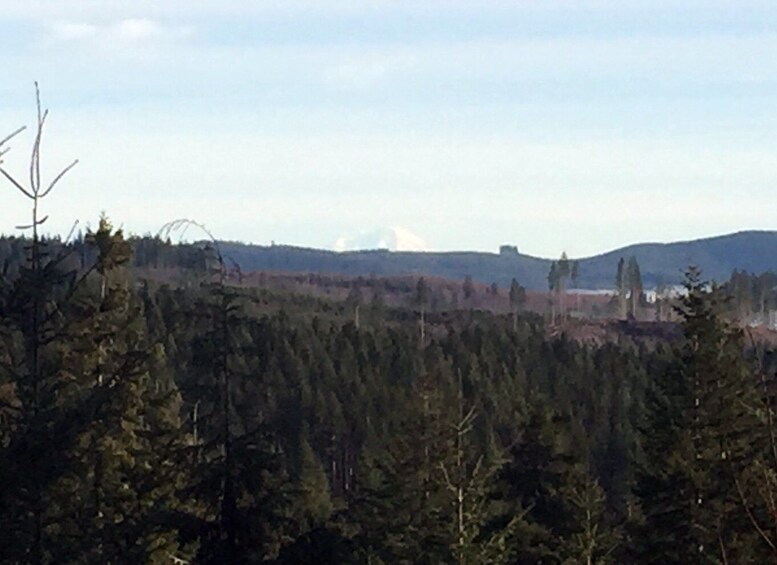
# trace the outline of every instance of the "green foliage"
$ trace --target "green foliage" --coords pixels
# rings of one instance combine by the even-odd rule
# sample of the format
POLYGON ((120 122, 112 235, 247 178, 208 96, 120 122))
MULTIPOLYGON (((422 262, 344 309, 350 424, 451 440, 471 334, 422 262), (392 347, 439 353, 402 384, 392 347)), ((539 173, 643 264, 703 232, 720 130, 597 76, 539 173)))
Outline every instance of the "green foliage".
POLYGON ((723 308, 721 292, 702 283, 697 272, 690 270, 686 285, 689 294, 683 299, 680 312, 683 318, 684 340, 677 350, 674 368, 656 376, 649 398, 649 407, 645 430, 645 462, 640 473, 639 487, 644 523, 638 535, 637 552, 645 563, 678 562, 692 554, 699 562, 712 563, 731 562, 742 563, 759 562, 760 542, 742 503, 743 478, 762 448, 763 432, 755 412, 759 402, 753 372, 744 359, 741 332, 724 321, 721 316, 723 308))
POLYGON ((303 524, 303 529, 311 529, 327 522, 333 510, 328 478, 320 461, 313 451, 307 439, 302 438, 299 449, 299 469, 297 481, 299 508, 297 512, 297 521, 303 524))
POLYGON ((620 542, 620 532, 618 528, 612 526, 608 517, 606 496, 598 482, 586 476, 582 481, 570 487, 567 496, 573 512, 574 531, 569 538, 565 540, 565 547, 563 553, 567 556, 564 562, 569 564, 602 565, 617 563, 616 557, 620 542))
POLYGON ((575 532, 575 509, 570 497, 573 487, 583 480, 584 472, 575 456, 570 450, 562 426, 563 421, 541 408, 535 408, 529 416, 519 440, 510 450, 508 460, 499 474, 494 494, 498 509, 492 522, 492 528, 507 529, 510 533, 508 539, 509 563, 535 563, 539 562, 560 563, 564 561, 566 546, 575 532))
MULTIPOLYGON (((29 408, 22 407, 10 433, 4 460, 19 448, 36 458, 5 470, 8 486, 35 476, 40 507, 39 555, 29 558, 45 562, 61 562, 65 557, 86 563, 106 563, 129 559, 141 562, 163 562, 185 550, 178 542, 175 527, 165 523, 164 516, 177 508, 184 475, 176 453, 185 443, 177 413, 181 401, 173 379, 164 377, 164 354, 161 347, 149 348, 141 311, 130 292, 127 276, 122 267, 132 258, 120 232, 115 232, 105 217, 96 232, 88 234, 87 241, 98 246, 95 265, 68 289, 68 298, 57 305, 62 320, 56 323, 56 335, 44 334, 38 356, 37 405, 31 396, 29 408)), ((5 547, 10 559, 24 559, 24 545, 34 545, 21 534, 5 547)), ((36 500, 10 499, 2 518, 14 519, 19 504, 33 508, 30 515, 35 520, 36 500)), ((25 365, 7 367, 17 389, 24 389, 25 365)), ((22 522, 6 522, 6 526, 19 535, 26 530, 22 522)), ((51 296, 55 291, 40 284, 41 295, 51 296)), ((17 484, 22 493, 30 488, 17 484)))
POLYGON ((172 556, 193 562, 362 563, 567 563, 682 562, 691 547, 719 543, 718 531, 733 562, 761 562, 770 549, 744 508, 765 528, 771 528, 765 494, 774 486, 774 466, 767 457, 769 402, 751 388, 740 334, 719 316, 727 306, 696 280, 684 305, 683 343, 642 343, 622 336, 618 343, 581 344, 561 335, 550 337, 538 319, 520 311, 526 292, 516 281, 511 287, 512 318, 481 312, 427 312, 423 342, 418 340, 418 304, 407 310, 384 304, 357 320, 353 291, 346 307, 331 301, 258 288, 231 286, 220 268, 181 284, 137 279, 126 240, 105 221, 82 241, 84 262, 45 264, 37 275, 10 265, 2 281, 0 460, 3 539, 0 555, 8 562, 31 561, 37 508, 40 512, 42 562, 62 562, 66 554, 81 562, 164 562, 172 556), (36 294, 57 298, 40 311, 54 314, 37 330, 48 337, 35 341, 27 319, 36 294), (39 342, 37 416, 29 352, 39 342), (689 494, 699 492, 707 503, 695 507, 689 494), (629 522, 626 533, 614 525, 629 522))

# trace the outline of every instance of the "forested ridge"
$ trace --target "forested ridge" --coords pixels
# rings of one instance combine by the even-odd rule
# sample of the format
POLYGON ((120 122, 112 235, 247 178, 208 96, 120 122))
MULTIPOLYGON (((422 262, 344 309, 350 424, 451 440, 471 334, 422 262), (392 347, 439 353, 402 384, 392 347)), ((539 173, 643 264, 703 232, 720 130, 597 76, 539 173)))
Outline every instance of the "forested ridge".
MULTIPOLYGON (((624 332, 617 340, 596 345, 567 337, 563 317, 551 333, 540 316, 519 310, 501 315, 465 306, 432 313, 430 291, 422 277, 412 289, 413 301, 399 307, 352 293, 345 302, 238 284, 218 243, 193 251, 188 267, 166 282, 136 269, 154 249, 132 244, 105 216, 81 237, 63 241, 43 237, 41 206, 62 175, 47 185, 40 180, 39 141, 45 115, 40 113, 29 186, 0 170, 31 204, 31 220, 23 238, 3 239, 0 284, 0 563, 272 563, 645 564, 698 563, 759 564, 777 561, 777 438, 773 400, 776 356, 730 321, 729 290, 707 285, 694 268, 686 276, 687 295, 677 301, 678 338, 641 340, 624 332)), ((167 231, 198 224, 184 220, 170 224, 167 231)), ((740 296, 754 297, 752 280, 740 296)))
MULTIPOLYGON (((476 281, 487 284, 494 282, 505 288, 514 277, 530 290, 544 290, 552 259, 527 255, 522 250, 533 247, 531 241, 518 241, 518 247, 506 245, 492 252, 447 251, 443 252, 408 252, 381 250, 338 252, 287 245, 259 245, 234 242, 221 242, 225 252, 232 256, 247 270, 275 270, 323 273, 342 273, 351 276, 367 276, 374 273, 380 276, 392 276, 412 274, 430 275, 459 280, 470 274, 476 281)), ((691 262, 703 269, 708 279, 723 282, 734 269, 758 273, 777 269, 777 233, 773 231, 745 231, 719 236, 672 243, 639 243, 588 257, 576 257, 580 265, 579 288, 600 289, 612 288, 614 268, 619 258, 634 256, 642 267, 645 284, 649 288, 682 283, 682 273, 691 262)))
POLYGON ((2 497, 0 558, 9 563, 273 562, 280 563, 672 563, 699 562, 758 563, 772 561, 774 464, 770 396, 773 358, 723 319, 727 303, 692 276, 682 310, 684 339, 672 343, 629 340, 595 346, 548 334, 540 317, 525 312, 516 317, 466 310, 425 318, 422 285, 415 308, 390 308, 377 303, 338 302, 227 284, 216 250, 210 252, 207 269, 184 285, 154 282, 131 275, 132 249, 105 218, 78 246, 25 241, 27 255, 6 263, 2 289, 2 497))

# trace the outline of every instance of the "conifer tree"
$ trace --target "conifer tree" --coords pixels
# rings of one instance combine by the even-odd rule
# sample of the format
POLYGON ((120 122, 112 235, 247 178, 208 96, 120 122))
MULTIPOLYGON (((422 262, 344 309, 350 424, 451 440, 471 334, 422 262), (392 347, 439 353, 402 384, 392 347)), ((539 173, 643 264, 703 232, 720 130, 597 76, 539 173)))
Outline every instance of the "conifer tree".
POLYGON ((61 350, 59 361, 60 384, 57 401, 63 414, 76 414, 81 422, 73 443, 62 462, 63 471, 53 489, 63 500, 55 500, 50 506, 58 511, 56 533, 51 534, 60 555, 78 556, 80 562, 114 563, 129 559, 141 562, 162 563, 178 557, 179 547, 176 529, 166 521, 179 507, 181 490, 185 482, 180 454, 186 442, 178 415, 180 400, 174 383, 160 371, 163 364, 163 351, 156 347, 149 348, 142 311, 130 294, 129 283, 123 268, 131 259, 131 251, 120 230, 115 232, 104 216, 97 231, 87 234, 86 241, 98 249, 97 261, 91 277, 78 289, 66 313, 73 322, 67 327, 65 348, 61 350))
POLYGON ((455 549, 455 509, 443 468, 453 469, 455 441, 446 417, 448 405, 444 402, 447 379, 452 378, 450 365, 440 359, 438 350, 431 344, 425 353, 426 367, 420 368, 412 399, 403 407, 403 420, 389 440, 378 448, 368 449, 363 458, 357 484, 358 492, 351 504, 351 519, 356 527, 353 538, 360 561, 375 563, 431 563, 451 562, 455 549))
POLYGON ((551 323, 555 325, 556 315, 556 302, 555 297, 559 291, 561 284, 561 277, 559 268, 557 262, 554 260, 551 264, 547 278, 550 298, 551 312, 551 323))
POLYGON ((414 301, 419 310, 419 321, 420 333, 419 342, 421 347, 425 347, 426 322, 425 317, 430 295, 430 290, 428 285, 424 278, 420 277, 417 283, 414 301))
POLYGON ((633 318, 637 318, 640 306, 643 299, 643 285, 642 278, 638 262, 634 256, 630 257, 627 267, 626 275, 629 297, 629 316, 633 318))
POLYGON ((566 300, 567 280, 570 276, 571 272, 571 265, 565 250, 557 263, 557 275, 558 279, 557 292, 559 295, 559 305, 562 318, 566 316, 566 300))
POLYGON ((471 275, 466 275, 462 285, 462 290, 465 301, 469 303, 470 308, 474 307, 472 303, 475 299, 476 291, 473 280, 471 275))
POLYGON ((485 449, 479 448, 473 440, 473 430, 477 415, 474 405, 467 410, 462 373, 459 369, 456 406, 457 412, 448 426, 451 436, 445 445, 450 446, 451 454, 439 462, 444 487, 450 500, 447 514, 452 530, 450 536, 450 551, 453 561, 460 565, 485 565, 507 562, 509 552, 505 545, 514 525, 512 520, 504 527, 489 531, 488 524, 492 516, 491 497, 491 484, 496 478, 504 459, 500 449, 486 457, 485 449))
POLYGON ((349 292, 346 302, 347 306, 352 310, 354 323, 357 329, 360 327, 360 313, 363 297, 359 283, 353 283, 349 292))
POLYGON ((510 450, 505 464, 498 474, 494 489, 495 509, 490 525, 492 533, 503 529, 506 533, 506 562, 530 565, 534 563, 561 563, 565 557, 570 539, 578 531, 574 506, 569 495, 573 486, 581 482, 584 472, 567 445, 568 437, 561 426, 563 420, 551 414, 540 406, 533 409, 526 422, 520 439, 510 450))
POLYGON ((742 333, 721 319, 722 297, 719 289, 710 289, 700 279, 698 271, 691 269, 686 280, 688 295, 682 300, 681 311, 684 339, 673 370, 657 377, 652 388, 644 439, 645 463, 639 474, 638 489, 644 515, 644 526, 637 535, 637 554, 643 563, 679 563, 691 560, 702 563, 740 563, 759 562, 760 541, 748 522, 747 512, 738 493, 738 488, 748 468, 760 451, 759 428, 754 409, 758 405, 754 377, 743 357, 742 333))
POLYGON ((517 331, 517 312, 524 307, 526 300, 526 291, 524 287, 519 284, 515 278, 513 278, 510 285, 509 296, 512 314, 512 318, 513 332, 517 331))
POLYGON ((618 312, 618 316, 622 318, 626 317, 626 300, 628 277, 624 260, 621 256, 617 264, 615 283, 615 288, 618 312))
POLYGON ((572 508, 574 525, 572 534, 566 541, 564 551, 566 558, 564 563, 586 565, 603 565, 619 563, 614 556, 619 544, 619 532, 609 524, 606 515, 607 503, 604 491, 595 480, 590 477, 585 477, 582 481, 567 490, 567 496, 572 508))
POLYGON ((332 513, 333 509, 328 478, 320 461, 308 442, 307 438, 303 437, 300 441, 298 458, 299 458, 297 475, 298 505, 296 520, 303 532, 326 523, 332 513))
POLYGON ((446 505, 448 499, 443 486, 439 463, 444 454, 434 449, 427 451, 423 447, 430 442, 436 447, 443 431, 415 413, 402 429, 380 453, 374 453, 368 463, 373 471, 360 482, 358 496, 352 503, 351 519, 359 526, 354 538, 361 560, 374 563, 437 563, 450 561, 451 535, 447 520, 450 507, 446 505))
MULTIPOLYGON (((195 333, 192 337, 194 374, 191 400, 198 409, 199 439, 194 448, 195 472, 190 486, 191 494, 199 502, 191 516, 194 527, 189 536, 199 541, 198 560, 234 564, 276 557, 283 542, 283 532, 289 527, 281 515, 286 511, 288 476, 279 467, 277 442, 268 428, 268 418, 240 418, 234 398, 237 390, 245 390, 252 356, 250 325, 246 315, 245 296, 228 284, 228 272, 218 242, 205 227, 191 220, 176 220, 162 230, 168 233, 194 226, 204 232, 210 239, 206 256, 210 268, 209 281, 203 284, 204 295, 196 306, 195 333)), ((265 406, 253 406, 250 410, 260 414, 265 406)), ((254 375, 258 387, 262 381, 262 375, 254 375)))

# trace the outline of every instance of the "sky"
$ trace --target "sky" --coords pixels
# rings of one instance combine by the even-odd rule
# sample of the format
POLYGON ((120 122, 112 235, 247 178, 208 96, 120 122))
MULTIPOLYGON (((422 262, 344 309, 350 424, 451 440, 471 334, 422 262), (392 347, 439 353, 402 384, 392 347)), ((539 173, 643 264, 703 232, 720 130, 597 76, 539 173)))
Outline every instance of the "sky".
MULTIPOLYGON (((44 179, 77 157, 81 162, 42 204, 49 230, 65 234, 76 219, 82 227, 95 224, 102 210, 129 233, 155 233, 167 222, 184 216, 204 224, 220 239, 331 248, 341 238, 394 226, 418 236, 433 250, 493 250, 508 243, 531 255, 582 257, 637 242, 683 240, 749 229, 775 229, 777 222, 777 6, 773 0, 449 0, 164 0, 103 1, 95 0, 0 0, 0 136, 35 120, 34 80, 40 82, 44 107, 51 109, 43 141, 44 179)), ((11 233, 29 217, 27 201, 10 187, 0 188, 0 233, 11 233)), ((14 141, 2 167, 24 179, 32 138, 29 131, 14 141)))

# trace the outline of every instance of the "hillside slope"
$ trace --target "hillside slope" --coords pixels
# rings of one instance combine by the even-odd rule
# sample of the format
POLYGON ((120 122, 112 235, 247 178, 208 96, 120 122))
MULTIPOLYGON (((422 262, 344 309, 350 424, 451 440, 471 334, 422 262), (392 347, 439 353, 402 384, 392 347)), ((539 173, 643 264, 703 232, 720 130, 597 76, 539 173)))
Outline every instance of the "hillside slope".
MULTIPOLYGON (((552 260, 517 253, 449 252, 410 252, 366 251, 338 252, 280 245, 266 246, 222 242, 222 251, 246 271, 268 271, 336 273, 352 276, 426 274, 452 279, 462 279, 468 275, 484 283, 495 282, 504 288, 514 277, 529 289, 542 290, 547 289, 547 276, 552 260)), ((684 270, 692 264, 701 268, 705 278, 721 281, 727 279, 734 268, 757 273, 777 269, 777 231, 748 231, 733 234, 683 242, 636 244, 594 256, 580 259, 580 286, 586 288, 613 288, 618 258, 635 256, 639 262, 645 286, 649 288, 661 283, 674 284, 681 282, 684 270)))

